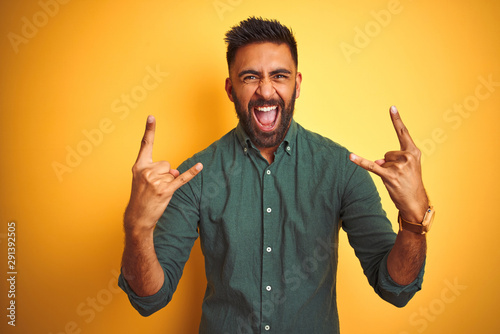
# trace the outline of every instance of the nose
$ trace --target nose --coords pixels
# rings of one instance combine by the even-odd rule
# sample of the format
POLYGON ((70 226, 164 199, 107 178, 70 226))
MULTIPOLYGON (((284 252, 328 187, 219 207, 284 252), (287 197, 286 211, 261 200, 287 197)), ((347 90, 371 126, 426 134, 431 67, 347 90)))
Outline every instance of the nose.
POLYGON ((275 92, 275 88, 274 88, 273 84, 269 78, 262 78, 264 79, 260 80, 259 85, 256 91, 256 93, 262 97, 263 99, 267 100, 271 99, 275 92))

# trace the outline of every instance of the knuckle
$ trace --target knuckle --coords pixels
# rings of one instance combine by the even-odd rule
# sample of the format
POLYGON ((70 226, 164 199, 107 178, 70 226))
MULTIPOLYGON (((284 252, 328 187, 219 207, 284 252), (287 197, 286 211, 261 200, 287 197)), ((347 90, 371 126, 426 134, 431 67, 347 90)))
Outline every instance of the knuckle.
POLYGON ((158 197, 163 197, 166 192, 167 188, 165 182, 164 182, 160 180, 155 180, 150 183, 150 184, 152 191, 153 196, 158 197))
POLYGON ((179 183, 183 184, 187 183, 189 179, 185 174, 182 174, 177 177, 177 179, 181 182, 179 183))
POLYGON ((403 135, 408 134, 408 130, 404 124, 402 125, 401 126, 399 130, 400 135, 403 135))
POLYGON ((416 147, 415 148, 413 151, 414 156, 419 160, 420 160, 420 159, 422 155, 422 154, 421 150, 416 147))
POLYGON ((391 173, 391 177, 393 180, 397 180, 401 177, 405 177, 403 176, 407 173, 407 169, 405 165, 403 164, 395 164, 394 167, 392 175, 391 173))
POLYGON ((397 154, 394 153, 396 152, 391 151, 384 154, 384 160, 386 161, 390 161, 394 160, 397 155, 397 154))
POLYGON ((145 168, 141 170, 140 169, 139 173, 142 178, 146 180, 150 180, 151 177, 153 172, 152 169, 148 168, 145 168))
POLYGON ((157 164, 165 168, 171 169, 170 168, 171 166, 169 162, 167 161, 159 161, 157 164))
POLYGON ((138 173, 139 169, 138 165, 136 164, 135 163, 132 167, 132 169, 131 169, 133 174, 136 175, 138 173))
POLYGON ((405 159, 408 163, 412 163, 416 161, 416 158, 413 152, 405 152, 404 155, 405 159))
POLYGON ((155 189, 155 193, 158 194, 162 193, 161 192, 161 189, 162 181, 158 179, 151 181, 150 183, 153 187, 155 189))
POLYGON ((144 136, 141 141, 141 147, 145 147, 149 145, 150 144, 152 143, 145 137, 147 136, 144 136))
POLYGON ((167 185, 175 180, 175 176, 172 176, 174 175, 167 173, 169 174, 167 174, 163 177, 162 181, 166 187, 167 186, 169 186, 167 185))
POLYGON ((399 160, 403 162, 408 162, 413 157, 411 153, 407 151, 402 151, 400 155, 400 156, 399 160))

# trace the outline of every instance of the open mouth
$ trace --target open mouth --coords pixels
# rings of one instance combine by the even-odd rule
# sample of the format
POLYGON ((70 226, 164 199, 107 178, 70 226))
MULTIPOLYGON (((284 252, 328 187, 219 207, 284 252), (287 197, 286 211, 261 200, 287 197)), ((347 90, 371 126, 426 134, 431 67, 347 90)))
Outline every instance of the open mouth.
POLYGON ((257 106, 252 108, 255 121, 260 130, 266 132, 270 132, 275 130, 277 126, 280 113, 279 106, 277 105, 273 105, 269 106, 257 106))

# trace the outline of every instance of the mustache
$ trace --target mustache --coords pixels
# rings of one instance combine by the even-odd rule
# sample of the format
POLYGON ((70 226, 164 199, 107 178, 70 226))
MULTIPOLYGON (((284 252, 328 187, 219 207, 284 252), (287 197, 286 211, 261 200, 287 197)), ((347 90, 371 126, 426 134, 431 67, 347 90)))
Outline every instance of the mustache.
POLYGON ((283 111, 285 104, 283 100, 284 99, 274 100, 270 100, 258 99, 254 101, 250 101, 248 104, 248 110, 249 110, 254 107, 264 107, 268 106, 279 105, 283 111))

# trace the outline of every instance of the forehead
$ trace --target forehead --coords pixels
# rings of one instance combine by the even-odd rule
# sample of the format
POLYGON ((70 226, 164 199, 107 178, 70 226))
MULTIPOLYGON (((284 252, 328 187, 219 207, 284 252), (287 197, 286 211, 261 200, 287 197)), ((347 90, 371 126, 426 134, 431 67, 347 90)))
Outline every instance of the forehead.
POLYGON ((286 43, 279 44, 268 42, 263 43, 253 43, 240 48, 236 51, 234 63, 231 68, 231 72, 239 73, 241 71, 250 69, 263 72, 271 71, 271 70, 279 68, 285 68, 293 71, 295 66, 289 47, 286 43))

